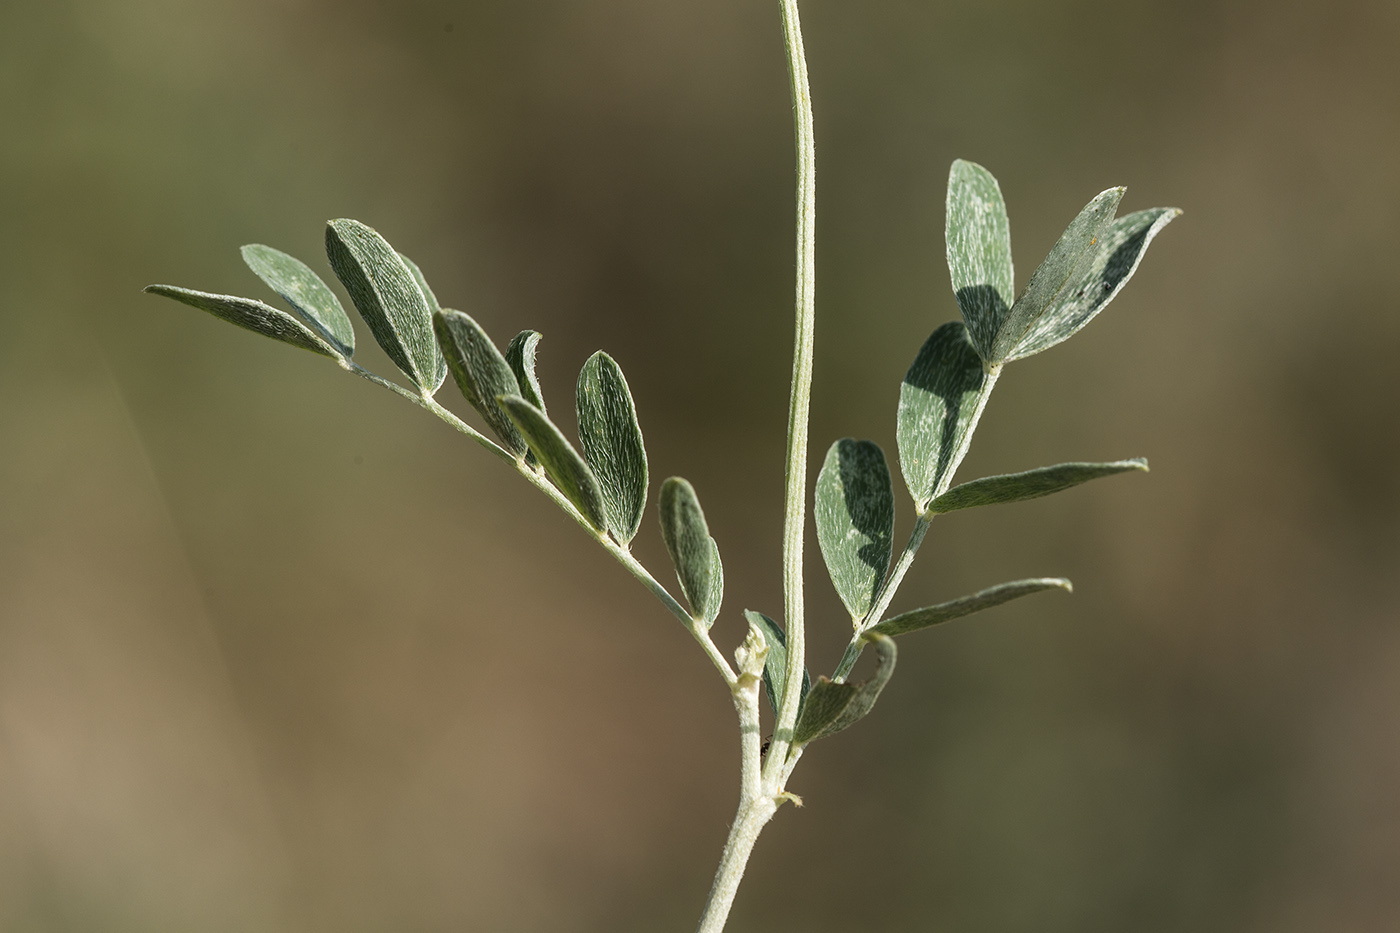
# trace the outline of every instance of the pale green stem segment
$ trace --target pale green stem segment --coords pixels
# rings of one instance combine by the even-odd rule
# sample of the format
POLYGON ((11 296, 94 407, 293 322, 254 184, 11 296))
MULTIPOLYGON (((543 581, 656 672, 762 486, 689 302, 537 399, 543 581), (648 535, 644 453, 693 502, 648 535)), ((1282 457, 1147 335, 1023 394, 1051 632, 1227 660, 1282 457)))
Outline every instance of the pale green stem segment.
POLYGON ((759 712, 760 677, 742 673, 733 688, 734 703, 739 716, 741 745, 741 790, 739 806, 723 851, 704 914, 697 929, 698 933, 719 933, 724 927, 748 860, 761 831, 777 810, 781 800, 764 792, 761 771, 761 728, 759 712))
POLYGON ((798 712, 800 685, 805 665, 803 578, 803 543, 805 522, 807 447, 813 353, 815 275, 815 151, 812 110, 807 69, 796 0, 781 0, 794 117, 797 155, 797 204, 795 336, 786 457, 785 514, 783 543, 784 565, 784 624, 787 646, 786 685, 775 725, 773 741, 765 771, 767 790, 774 795, 782 790, 777 781, 785 764, 798 712))
MULTIPOLYGON (((882 586, 870 611, 857 625, 854 633, 833 676, 833 681, 844 682, 864 649, 864 633, 881 621, 911 565, 934 517, 932 512, 925 511, 917 516, 914 529, 893 570, 882 586)), ((966 455, 976 428, 1001 371, 1000 364, 989 366, 974 411, 960 448, 954 451, 949 466, 934 491, 930 501, 947 491, 951 484, 956 470, 966 455)))
POLYGON ((780 0, 793 105, 797 156, 796 264, 795 339, 786 453, 784 536, 783 540, 785 629, 787 653, 783 695, 766 764, 760 769, 757 677, 741 676, 732 688, 740 719, 742 751, 741 799, 697 933, 718 933, 722 930, 758 835, 785 798, 784 786, 801 750, 790 755, 791 739, 796 722, 805 662, 804 615, 802 566, 806 495, 806 469, 813 352, 815 272, 815 148, 809 83, 796 0, 780 0))
POLYGON ((657 597, 669 611, 679 619, 700 645, 727 684, 733 687, 737 676, 712 639, 706 626, 694 617, 623 547, 593 527, 563 494, 537 469, 498 445, 471 427, 428 395, 410 390, 363 368, 350 360, 342 360, 342 367, 374 383, 390 390, 429 411, 454 428, 512 465, 528 481, 543 492, 657 597))

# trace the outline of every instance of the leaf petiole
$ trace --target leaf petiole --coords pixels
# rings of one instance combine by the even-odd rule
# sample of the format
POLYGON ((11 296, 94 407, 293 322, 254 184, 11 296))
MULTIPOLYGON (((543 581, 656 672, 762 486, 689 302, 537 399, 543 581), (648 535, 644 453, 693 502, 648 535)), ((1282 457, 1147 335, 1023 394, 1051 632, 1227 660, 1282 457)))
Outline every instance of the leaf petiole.
POLYGON ((646 587, 688 630, 714 665, 726 684, 732 687, 738 678, 733 669, 714 643, 705 625, 700 624, 630 552, 617 544, 605 533, 600 533, 544 475, 522 459, 517 458, 466 423, 431 397, 405 388, 347 359, 340 362, 343 368, 375 384, 390 390, 425 409, 513 466, 528 481, 543 492, 646 587))

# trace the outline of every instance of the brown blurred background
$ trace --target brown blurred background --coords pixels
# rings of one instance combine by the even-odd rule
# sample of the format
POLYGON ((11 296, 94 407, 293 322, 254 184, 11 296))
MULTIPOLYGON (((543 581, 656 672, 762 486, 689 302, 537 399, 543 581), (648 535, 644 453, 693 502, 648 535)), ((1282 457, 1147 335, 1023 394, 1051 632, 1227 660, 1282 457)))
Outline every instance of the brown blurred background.
MULTIPOLYGON (((0 926, 12 931, 652 931, 691 929, 703 902, 738 792, 734 712, 706 660, 666 612, 532 489, 425 413, 317 358, 140 292, 151 281, 272 298, 239 260, 238 245, 265 241, 325 269, 321 222, 346 215, 371 223, 420 263, 444 303, 470 311, 503 343, 524 326, 542 330, 541 369, 552 412, 571 428, 573 374, 593 349, 608 348, 629 374, 657 479, 680 472, 697 486, 725 559, 729 587, 716 639, 732 650, 745 606, 780 614, 781 457, 790 356, 793 178, 790 116, 776 2, 376 0, 8 0, 0 9, 0 926)), ((806 0, 803 7, 819 134, 819 285, 813 461, 840 435, 872 437, 894 458, 894 405, 901 376, 926 334, 956 313, 942 256, 943 190, 952 158, 979 160, 1002 181, 1023 282, 1079 207, 1104 186, 1127 184, 1124 208, 1183 207, 1111 309, 1069 344, 1010 368, 990 406, 963 477, 1071 460, 1148 455, 1154 469, 1030 503, 941 518, 894 607, 909 608, 1017 577, 1060 573, 1078 586, 903 641, 898 674, 871 720, 810 750, 792 784, 809 806, 784 810, 763 836, 731 921, 733 931, 1386 931, 1400 929, 1400 312, 1393 275, 1400 244, 1400 7, 1392 0, 1143 3, 806 0)), ((813 544, 808 555, 811 663, 829 671, 848 625, 813 544)), ((636 548, 664 580, 672 578, 650 512, 636 548)), ((392 369, 361 326, 362 361, 392 369)))

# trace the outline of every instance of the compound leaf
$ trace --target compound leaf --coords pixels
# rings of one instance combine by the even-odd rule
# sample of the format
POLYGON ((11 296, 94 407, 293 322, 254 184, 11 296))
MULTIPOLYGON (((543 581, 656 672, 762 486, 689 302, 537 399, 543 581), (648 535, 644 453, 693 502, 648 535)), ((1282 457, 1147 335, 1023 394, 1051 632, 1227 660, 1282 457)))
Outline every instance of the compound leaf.
POLYGON ((888 568, 891 554, 894 516, 894 503, 889 470, 881 448, 872 442, 845 438, 832 443, 816 483, 814 513, 819 544, 833 583, 853 620, 863 619, 870 609, 877 590, 888 568))
POLYGON ((373 229, 357 221, 341 219, 328 222, 326 234, 327 253, 333 269, 343 284, 380 345, 397 366, 425 393, 433 394, 446 378, 446 364, 435 340, 431 312, 427 300, 414 275, 396 251, 373 229))
POLYGON ((353 327, 338 299, 321 278, 307 265, 289 254, 263 244, 251 244, 241 247, 241 254, 248 267, 291 306, 298 317, 310 328, 318 333, 347 357, 353 354, 355 342, 353 327))
POLYGON ((1029 281, 1025 290, 1001 323, 986 359, 990 363, 999 363, 1008 358, 1045 312, 1057 303, 1070 285, 1083 279, 1097 256, 1096 248, 1112 220, 1125 189, 1120 187, 1106 190, 1090 201, 1066 229, 1029 281))
POLYGON ((519 396, 520 392, 514 372, 484 330, 468 315, 459 311, 448 309, 436 311, 433 318, 435 332, 449 371, 468 402, 473 406, 511 452, 518 456, 524 454, 528 448, 526 441, 499 403, 498 396, 519 396))
POLYGON ((946 200, 945 231, 946 256, 955 296, 974 343, 983 357, 989 356, 998 329, 1015 297, 1013 268, 1007 211, 997 180, 982 165, 955 159, 950 170, 946 200))
POLYGON ((823 676, 812 687, 794 730, 793 745, 803 745, 842 731, 869 713, 893 673, 897 653, 894 641, 886 635, 873 631, 865 637, 877 650, 878 664, 876 672, 869 680, 859 684, 836 683, 823 676))
POLYGON ((145 287, 145 292, 164 296, 207 312, 219 318, 263 335, 336 359, 342 358, 340 349, 309 328, 294 316, 257 300, 197 291, 173 286, 157 284, 145 287))
POLYGON ((1063 341, 1079 331, 1113 299, 1133 275, 1149 244, 1161 230, 1182 212, 1175 208, 1156 208, 1133 213, 1112 221, 1093 250, 1091 262, 1085 267, 1077 280, 1069 284, 1055 303, 1041 315, 1008 356, 1008 360, 1020 359, 1042 351, 1063 341))
POLYGON ((659 511, 663 540, 675 566, 682 591, 698 619, 708 625, 717 617, 722 599, 722 569, 717 545, 709 534, 706 521, 694 490, 689 482, 679 477, 672 477, 662 482, 659 499, 659 511))
POLYGON ((1033 578, 1005 583, 953 600, 933 606, 914 610, 892 617, 873 627, 870 631, 888 636, 898 636, 985 610, 1023 596, 1049 589, 1073 590, 1070 581, 1063 578, 1033 578))
MULTIPOLYGON (((783 629, 772 619, 764 614, 746 609, 744 613, 748 622, 762 633, 769 650, 763 675, 766 694, 776 716, 781 705, 785 683, 787 651, 783 629)), ((810 673, 804 668, 799 704, 799 716, 811 686, 810 673)))
POLYGON ((1013 502, 1045 496, 1075 486, 1093 479, 1129 471, 1148 471, 1147 461, 1143 457, 1104 463, 1070 462, 1013 474, 996 475, 982 478, 959 485, 933 500, 928 509, 934 513, 943 513, 976 506, 1013 502))
POLYGON ((585 364, 578 377, 576 395, 578 430, 585 457, 600 482, 607 507, 608 528, 617 542, 625 545, 634 537, 640 525, 645 507, 648 483, 648 468, 642 435, 631 394, 620 367, 608 354, 598 350, 585 364))
POLYGON ((595 529, 605 530, 605 509, 603 495, 597 479, 588 465, 554 424, 537 408, 517 395, 503 395, 497 400, 519 431, 553 483, 595 529))
POLYGON ((901 384, 897 435, 900 463, 905 482, 920 511, 945 486, 966 453, 978 414, 985 377, 981 358, 972 343, 965 323, 951 322, 936 329, 923 346, 901 384))

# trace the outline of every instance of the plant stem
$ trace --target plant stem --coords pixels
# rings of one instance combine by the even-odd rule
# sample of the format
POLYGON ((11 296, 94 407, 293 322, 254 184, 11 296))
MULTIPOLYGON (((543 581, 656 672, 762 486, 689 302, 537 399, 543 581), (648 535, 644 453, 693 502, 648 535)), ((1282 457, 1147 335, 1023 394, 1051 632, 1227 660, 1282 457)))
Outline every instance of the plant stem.
MULTIPOLYGON (((710 659, 726 683, 733 689, 737 676, 711 638, 707 625, 687 612, 630 552, 605 536, 600 539, 602 544, 625 568, 660 600, 686 627, 710 659)), ((562 503, 572 508, 565 498, 562 503)), ((555 489, 554 494, 564 499, 555 489)))
POLYGON ((784 623, 787 651, 784 691, 765 773, 768 792, 775 794, 782 789, 775 784, 786 761, 798 710, 801 678, 805 667, 803 580, 803 545, 805 522, 807 448, 813 352, 815 271, 815 148, 810 91, 796 0, 781 0, 794 118, 797 158, 797 203, 795 340, 787 440, 783 553, 784 623))
POLYGON ((431 396, 404 388, 396 383, 362 367, 353 360, 342 358, 340 362, 341 367, 377 385, 390 390, 429 411, 500 458, 509 462, 516 460, 510 453, 465 423, 435 401, 431 396))
POLYGON ((752 674, 742 674, 732 689, 735 706, 740 720, 741 760, 740 801, 697 933, 719 933, 724 927, 749 857, 761 831, 776 811, 779 802, 772 796, 764 793, 761 772, 760 720, 758 703, 759 679, 752 674))
POLYGON ((796 0, 780 0, 793 105, 797 158, 796 264, 795 337, 786 451, 783 574, 787 658, 783 694, 766 765, 762 767, 759 742, 758 679, 752 674, 742 674, 731 688, 740 721, 742 765, 740 802, 697 933, 719 933, 724 926, 751 853, 761 831, 780 805, 785 782, 797 758, 789 756, 805 663, 803 583, 803 543, 805 527, 806 469, 813 353, 815 270, 815 150, 810 92, 796 0))

